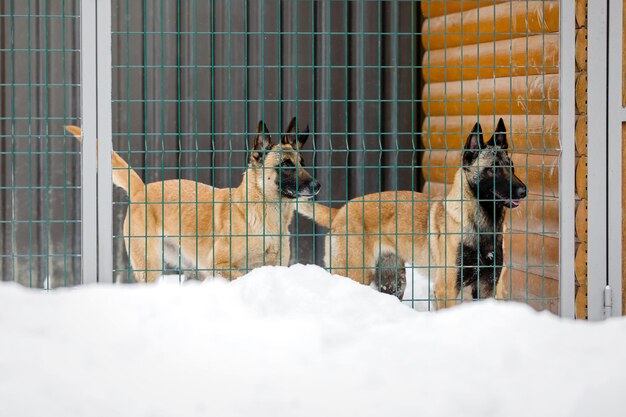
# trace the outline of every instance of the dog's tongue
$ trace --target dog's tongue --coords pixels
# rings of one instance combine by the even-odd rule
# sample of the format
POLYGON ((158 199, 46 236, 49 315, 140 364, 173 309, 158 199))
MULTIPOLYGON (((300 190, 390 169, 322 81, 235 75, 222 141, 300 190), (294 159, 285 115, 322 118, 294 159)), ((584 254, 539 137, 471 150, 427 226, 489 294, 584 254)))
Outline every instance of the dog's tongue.
POLYGON ((514 200, 510 200, 511 208, 515 208, 519 206, 519 201, 514 200))

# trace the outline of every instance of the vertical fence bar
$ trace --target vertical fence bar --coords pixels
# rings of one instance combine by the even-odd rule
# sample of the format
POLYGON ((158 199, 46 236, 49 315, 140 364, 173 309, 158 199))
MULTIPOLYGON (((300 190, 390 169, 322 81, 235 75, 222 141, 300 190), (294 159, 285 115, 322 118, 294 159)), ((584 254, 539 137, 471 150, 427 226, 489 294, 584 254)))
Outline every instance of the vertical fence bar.
POLYGON ((559 276, 560 316, 573 318, 575 311, 575 273, 574 269, 575 247, 575 107, 575 10, 574 1, 565 0, 560 3, 560 89, 559 127, 561 150, 560 158, 559 187, 559 224, 560 236, 559 243, 560 247, 559 276))
POLYGON ((97 104, 97 110, 98 164, 98 193, 97 197, 98 211, 98 282, 112 282, 113 278, 112 270, 113 266, 112 255, 113 251, 112 174, 111 160, 112 148, 112 95, 111 28, 111 0, 96 0, 97 8, 97 104))
POLYGON ((608 67, 609 71, 608 90, 609 97, 608 106, 609 125, 608 154, 608 249, 608 282, 611 296, 609 314, 615 316, 620 316, 622 312, 622 220, 622 124, 626 119, 623 106, 623 84, 622 75, 623 63, 623 0, 611 0, 609 14, 609 44, 608 67))
POLYGON ((96 145, 97 123, 97 43, 95 27, 97 22, 96 5, 96 0, 81 0, 81 111, 82 117, 81 121, 83 137, 82 143, 81 162, 82 177, 81 181, 82 193, 81 249, 82 257, 82 283, 93 283, 97 282, 98 273, 97 242, 95 238, 97 234, 97 154, 96 145))
POLYGON ((82 283, 107 282, 112 281, 112 192, 111 169, 112 136, 111 113, 111 1, 101 0, 81 0, 81 102, 83 141, 81 157, 82 163, 82 283))
POLYGON ((588 146, 588 173, 587 177, 588 191, 588 320, 600 320, 604 318, 604 293, 607 282, 607 150, 607 39, 608 32, 607 0, 595 1, 593 7, 588 8, 588 83, 588 138, 593 142, 593 146, 588 146))

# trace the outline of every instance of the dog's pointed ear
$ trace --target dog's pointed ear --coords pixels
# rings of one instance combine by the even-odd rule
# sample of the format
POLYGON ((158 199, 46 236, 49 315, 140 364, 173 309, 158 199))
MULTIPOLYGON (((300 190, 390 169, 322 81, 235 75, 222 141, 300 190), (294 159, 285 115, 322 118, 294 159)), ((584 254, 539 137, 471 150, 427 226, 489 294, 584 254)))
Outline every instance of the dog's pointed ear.
POLYGON ((252 152, 251 153, 249 162, 259 162, 262 158, 262 152, 267 149, 271 149, 272 145, 272 140, 267 127, 264 122, 260 120, 257 126, 257 132, 254 140, 252 152))
POLYGON ((479 152, 486 147, 485 142, 484 144, 482 129, 480 124, 476 123, 467 139, 463 149, 463 154, 462 159, 464 167, 471 165, 478 156, 479 152))
POLYGON ((297 121, 296 117, 293 117, 290 122, 284 134, 282 139, 282 143, 291 145, 295 149, 301 150, 305 144, 308 139, 310 131, 308 124, 303 131, 299 131, 297 127, 297 121))
POLYGON ((310 133, 309 125, 307 125, 305 129, 302 131, 298 132, 297 137, 297 146, 298 150, 302 149, 307 141, 309 137, 310 133))
POLYGON ((502 149, 508 149, 508 144, 506 132, 506 127, 502 118, 500 118, 497 124, 494 134, 490 139, 487 144, 488 146, 493 147, 498 147, 502 149))
POLYGON ((297 121, 296 117, 293 117, 290 122, 282 137, 281 144, 291 145, 295 149, 297 145, 297 121))
POLYGON ((79 142, 82 142, 82 131, 80 127, 72 125, 66 125, 65 128, 68 132, 74 136, 79 142))
POLYGON ((255 138, 254 146, 254 150, 260 151, 262 150, 271 148, 272 142, 271 136, 267 127, 265 123, 261 119, 257 126, 257 134, 255 138))

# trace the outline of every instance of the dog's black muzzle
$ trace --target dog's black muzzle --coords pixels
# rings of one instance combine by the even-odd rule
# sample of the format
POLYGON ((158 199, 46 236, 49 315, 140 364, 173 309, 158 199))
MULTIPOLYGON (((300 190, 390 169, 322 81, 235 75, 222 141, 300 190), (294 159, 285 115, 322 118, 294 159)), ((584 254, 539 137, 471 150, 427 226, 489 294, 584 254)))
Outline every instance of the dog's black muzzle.
POLYGON ((508 198, 497 192, 495 192, 495 196, 500 200, 501 200, 505 207, 511 208, 515 208, 519 206, 520 200, 524 199, 527 195, 527 188, 525 184, 520 180, 515 177, 511 184, 510 195, 508 198))
POLYGON ((297 198, 312 198, 320 192, 321 186, 315 179, 311 179, 308 184, 303 186, 298 189, 297 198))
POLYGON ((292 187, 283 187, 282 192, 283 196, 290 198, 303 198, 305 199, 312 198, 320 192, 321 186, 315 179, 312 179, 307 182, 301 182, 298 186, 292 187))

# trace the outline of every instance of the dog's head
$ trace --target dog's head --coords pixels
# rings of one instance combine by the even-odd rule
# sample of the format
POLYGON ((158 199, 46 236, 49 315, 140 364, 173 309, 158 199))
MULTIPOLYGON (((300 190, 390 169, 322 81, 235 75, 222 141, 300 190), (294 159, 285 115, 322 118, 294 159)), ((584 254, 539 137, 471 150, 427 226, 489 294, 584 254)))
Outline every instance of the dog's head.
POLYGON ((508 148, 506 129, 503 119, 500 118, 494 133, 488 142, 484 143, 481 125, 476 123, 471 133, 468 137, 462 153, 462 168, 473 193, 481 201, 492 201, 496 204, 511 208, 519 207, 519 201, 527 196, 527 187, 515 174, 515 169, 512 161, 507 152, 508 148))
POLYGON ((301 133, 297 128, 296 118, 294 116, 282 137, 280 143, 274 144, 264 121, 259 121, 252 151, 249 158, 248 168, 262 174, 257 176, 257 186, 263 191, 266 196, 276 194, 281 197, 291 199, 302 198, 306 199, 314 197, 320 190, 320 184, 306 171, 300 151, 308 139, 309 133, 308 125, 301 133))

